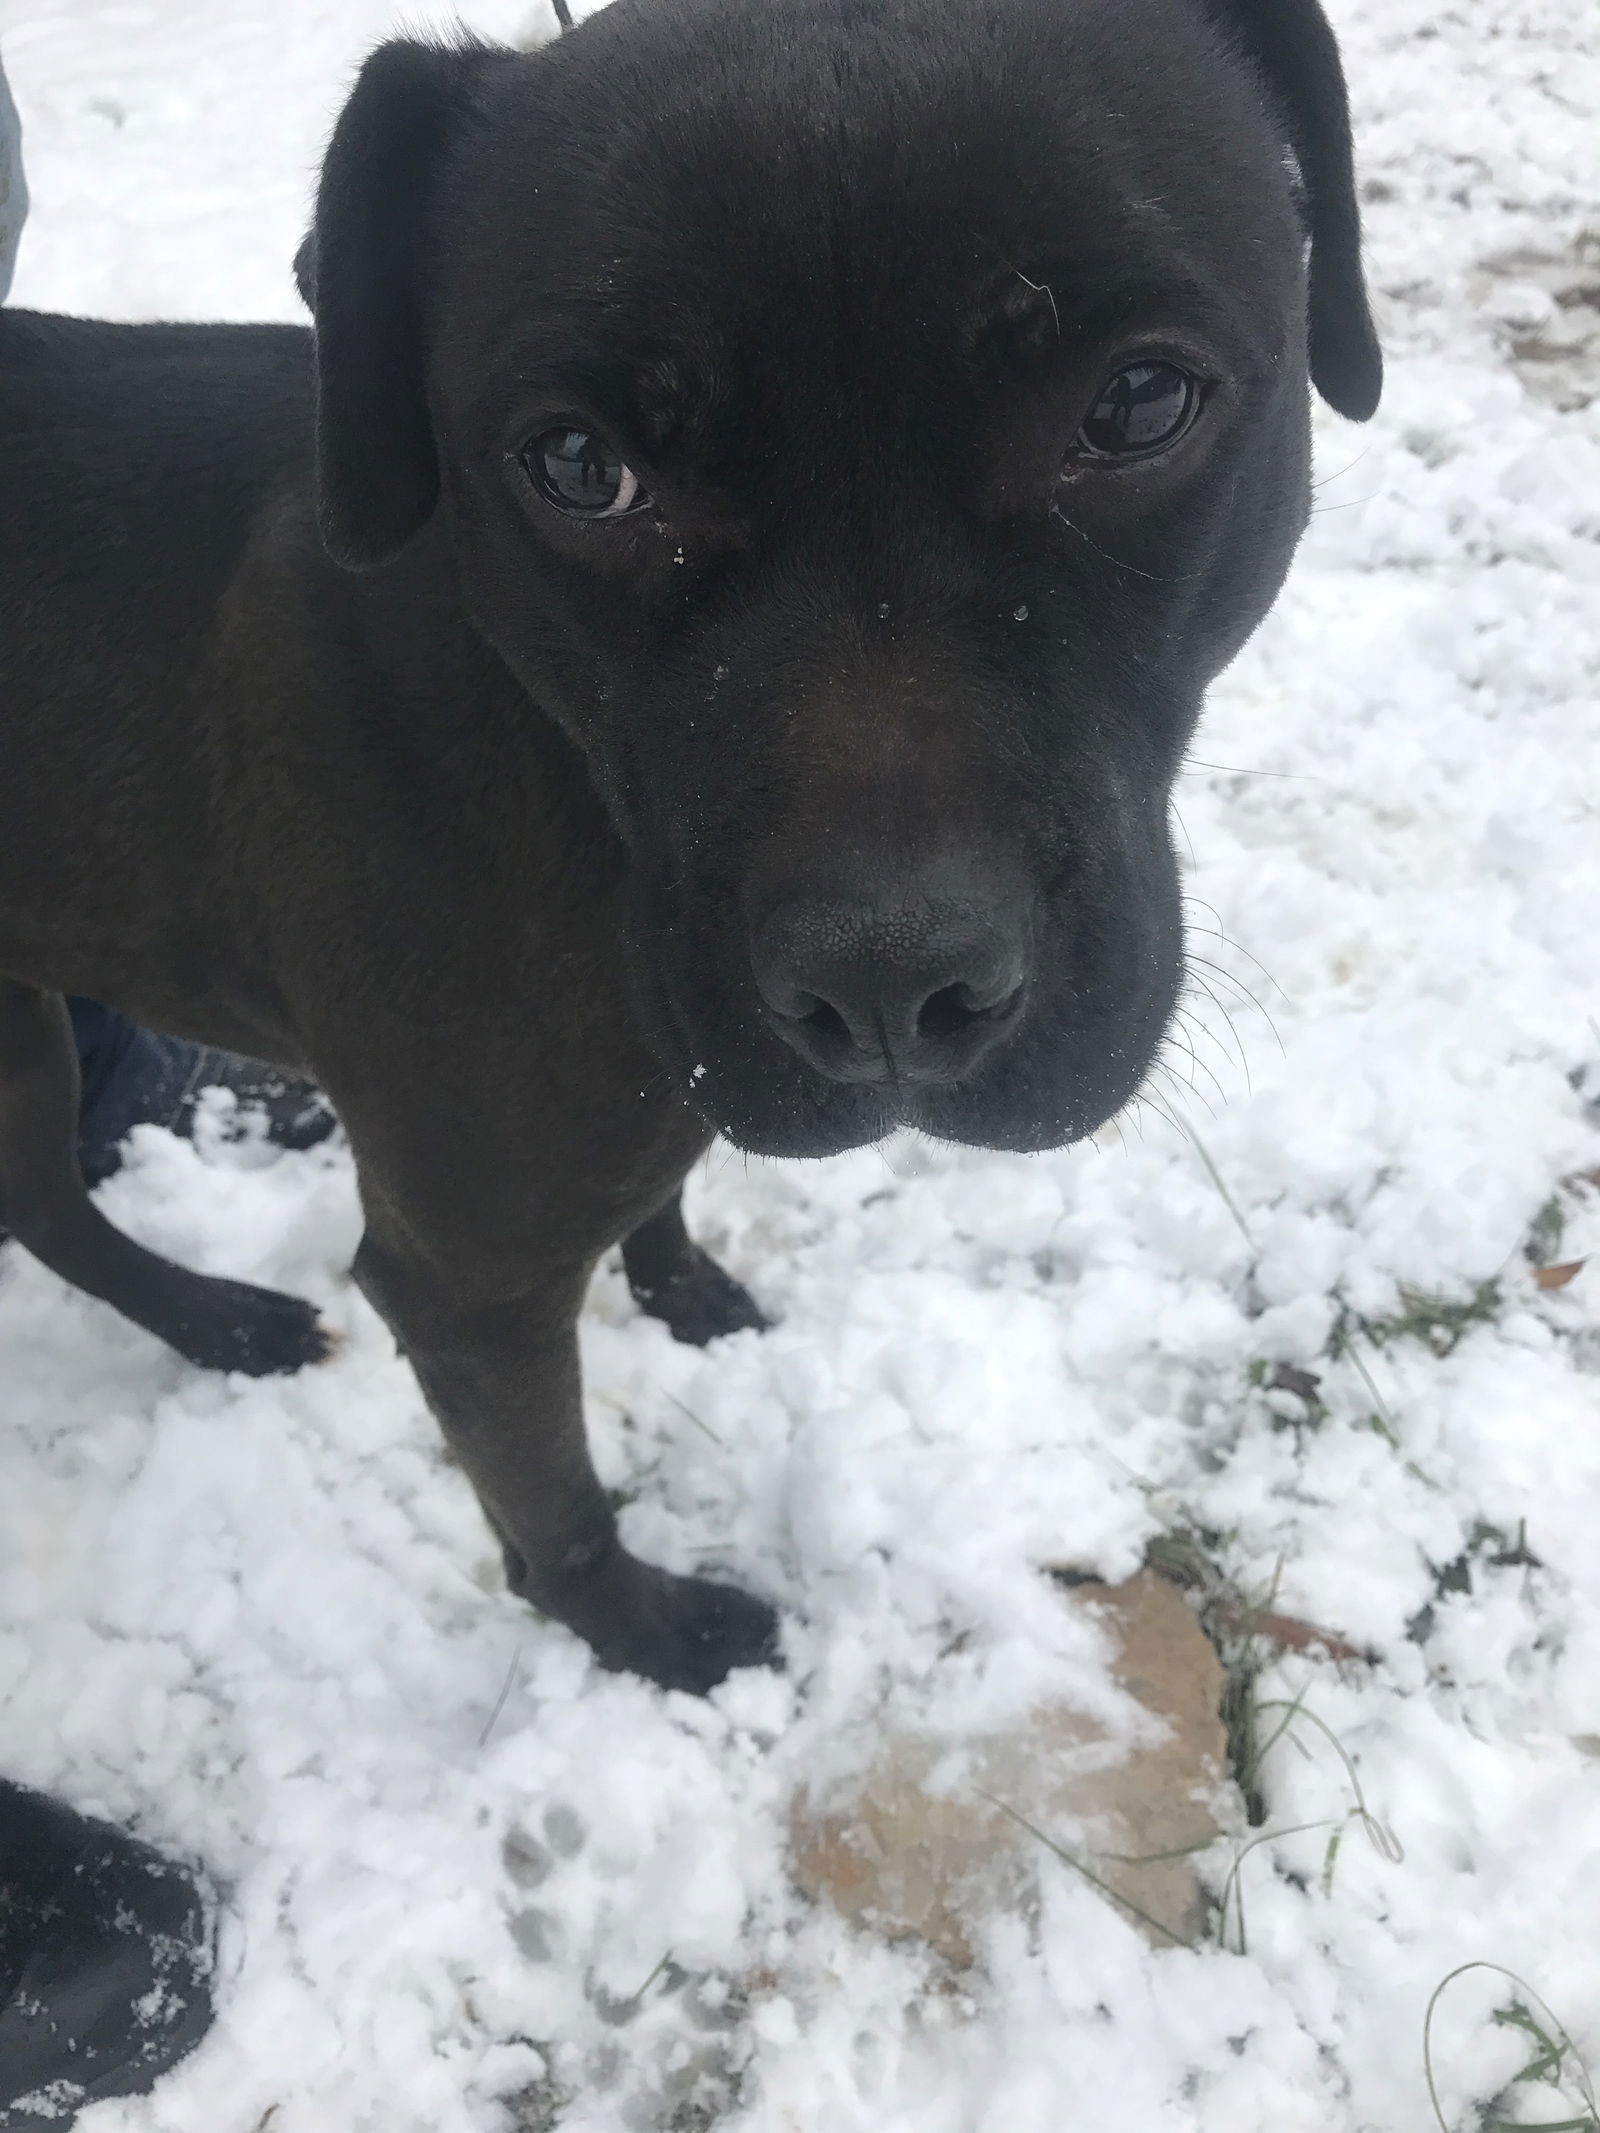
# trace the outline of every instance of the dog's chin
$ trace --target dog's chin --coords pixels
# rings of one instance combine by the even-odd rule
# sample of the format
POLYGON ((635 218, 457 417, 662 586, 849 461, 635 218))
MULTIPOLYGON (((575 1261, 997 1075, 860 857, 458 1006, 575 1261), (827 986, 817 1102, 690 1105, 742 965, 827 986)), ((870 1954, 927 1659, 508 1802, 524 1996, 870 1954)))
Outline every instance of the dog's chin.
POLYGON ((820 1080, 806 1103, 779 1111, 740 1102, 724 1089, 702 1095, 698 1086, 693 1100, 707 1121, 722 1137, 747 1154, 791 1158, 821 1158, 874 1143, 901 1129, 915 1130, 934 1140, 995 1151, 1033 1153, 1057 1149, 1089 1136, 1121 1107, 1126 1098, 1100 1106, 1065 1103, 1043 1113, 996 1106, 957 1086, 898 1100, 891 1092, 868 1092, 825 1084, 820 1080))
POLYGON ((765 1023, 738 1011, 707 1014, 690 1009, 658 971, 646 988, 656 1049, 691 1105, 718 1134, 747 1154, 791 1158, 824 1158, 874 1143, 903 1128, 939 1141, 1002 1152, 1033 1153, 1057 1149, 1090 1137, 1137 1094, 1153 1064, 1177 999, 1182 962, 1174 956, 1157 958, 1140 988, 1098 998, 1086 1014, 1082 995, 1059 995, 986 1056, 962 1082, 899 1088, 835 1081, 819 1073, 765 1023))
POLYGON ((1155 1055, 1160 1033, 1145 1046, 1118 1050, 1113 1062, 1040 1061, 1029 1046, 1001 1053, 966 1083, 902 1091, 831 1082, 793 1058, 764 1059, 758 1075, 703 1062, 686 1077, 690 1100, 716 1132, 746 1154, 819 1159, 876 1142, 903 1128, 943 1142, 1004 1152, 1033 1153, 1057 1149, 1091 1136, 1135 1096, 1155 1055))
POLYGON ((700 1107, 707 1120, 721 1136, 745 1154, 785 1158, 823 1158, 882 1140, 908 1121, 894 1102, 876 1097, 874 1093, 840 1088, 823 1094, 802 1106, 776 1113, 731 1101, 715 1110, 702 1100, 700 1107))

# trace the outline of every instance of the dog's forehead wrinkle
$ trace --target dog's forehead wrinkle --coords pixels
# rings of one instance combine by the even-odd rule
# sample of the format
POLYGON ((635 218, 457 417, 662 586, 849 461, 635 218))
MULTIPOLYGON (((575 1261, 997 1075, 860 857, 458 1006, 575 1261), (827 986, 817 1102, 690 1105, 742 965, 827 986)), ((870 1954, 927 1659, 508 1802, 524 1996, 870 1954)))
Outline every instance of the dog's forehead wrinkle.
MULTIPOLYGON (((1282 151, 1234 68, 1224 65, 1200 13, 1159 0, 1064 0, 1053 10, 976 0, 960 13, 935 0, 847 8, 835 0, 738 10, 712 0, 665 20, 622 0, 567 39, 554 85, 548 66, 524 79, 518 95, 537 94, 551 146, 547 171, 509 170, 498 190, 521 203, 538 232, 529 253, 560 254, 561 280, 575 273, 622 306, 689 295, 709 280, 761 331, 812 325, 817 311, 875 290, 882 308, 914 308, 924 291, 969 280, 972 238, 1062 299, 1062 288, 1034 265, 1068 229, 1078 241, 1100 226, 1110 247, 1141 256, 1163 235, 1181 235, 1215 255, 1274 217, 1263 191, 1277 190, 1292 217, 1282 151), (1126 113, 1126 41, 1117 8, 1157 18, 1162 62, 1140 82, 1145 124, 1126 113)), ((507 110, 478 136, 524 163, 526 130, 509 87, 507 110)))

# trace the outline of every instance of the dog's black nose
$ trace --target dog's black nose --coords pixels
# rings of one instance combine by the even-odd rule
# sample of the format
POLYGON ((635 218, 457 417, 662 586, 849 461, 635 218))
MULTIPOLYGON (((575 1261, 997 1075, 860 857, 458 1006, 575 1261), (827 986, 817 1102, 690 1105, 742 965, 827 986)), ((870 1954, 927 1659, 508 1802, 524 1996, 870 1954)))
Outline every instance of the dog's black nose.
POLYGON ((753 944, 754 975, 777 1032, 815 1068, 837 1082, 901 1087, 954 1082, 964 1077, 1019 1018, 1028 970, 1024 927, 997 909, 965 899, 882 900, 801 898, 783 903, 761 924, 753 944))

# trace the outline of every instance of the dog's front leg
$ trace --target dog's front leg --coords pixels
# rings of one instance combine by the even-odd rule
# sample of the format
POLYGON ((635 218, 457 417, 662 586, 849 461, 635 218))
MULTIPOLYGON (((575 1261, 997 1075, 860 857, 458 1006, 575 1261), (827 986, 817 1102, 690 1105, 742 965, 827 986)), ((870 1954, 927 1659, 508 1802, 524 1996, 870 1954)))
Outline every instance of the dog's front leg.
POLYGON ((116 1229, 88 1196, 76 1155, 80 1068, 62 995, 0 977, 0 1229, 10 1227, 20 1243, 63 1279, 109 1304, 200 1367, 262 1375, 296 1370, 327 1355, 330 1341, 312 1304, 256 1286, 197 1273, 163 1259, 116 1229))
POLYGON ((733 1588, 664 1571, 631 1557, 618 1539, 614 1513, 590 1461, 583 1420, 575 1323, 592 1266, 586 1262, 550 1265, 514 1287, 443 1274, 369 1205, 369 1226, 356 1263, 357 1279, 391 1327, 503 1544, 509 1582, 518 1594, 583 1637, 606 1667, 637 1673, 662 1685, 704 1693, 737 1666, 771 1663, 776 1652, 776 1616, 765 1604, 733 1588))
POLYGON ((766 1329, 770 1323, 746 1289, 688 1235, 679 1192, 622 1240, 623 1268, 633 1297, 643 1312, 664 1322, 676 1340, 699 1346, 736 1331, 766 1329))

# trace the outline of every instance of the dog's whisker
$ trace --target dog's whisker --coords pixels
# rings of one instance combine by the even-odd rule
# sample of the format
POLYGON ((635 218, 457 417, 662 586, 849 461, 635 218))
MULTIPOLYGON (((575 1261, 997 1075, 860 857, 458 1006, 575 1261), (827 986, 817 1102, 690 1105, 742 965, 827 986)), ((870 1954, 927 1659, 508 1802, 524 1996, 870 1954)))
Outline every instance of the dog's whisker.
POLYGON ((1181 1076, 1163 1047, 1152 1064, 1152 1071, 1160 1073, 1173 1091, 1175 1098, 1192 1099, 1204 1107, 1212 1120, 1219 1116, 1217 1108, 1200 1088, 1192 1076, 1181 1076))
POLYGON ((1368 457, 1372 447, 1368 446, 1357 452, 1354 457, 1338 470, 1331 474, 1314 478, 1310 485, 1313 492, 1317 492, 1344 478, 1368 457))
POLYGON ((1192 890, 1184 889, 1182 901, 1186 906, 1209 914, 1216 923, 1219 934, 1223 923, 1221 915, 1216 906, 1192 890))
POLYGON ((1270 1022, 1271 1018, 1263 1003, 1249 985, 1224 967, 1196 954, 1191 950, 1189 956, 1190 967, 1208 972, 1207 987, 1218 1004, 1222 1004, 1214 989, 1216 982, 1231 988, 1240 1007, 1248 1005, 1270 1022))
MULTIPOLYGON (((1211 1083, 1219 1100, 1226 1104, 1227 1096, 1219 1078, 1207 1062, 1202 1061, 1186 1034, 1170 1028, 1163 1043, 1173 1043, 1179 1045, 1189 1059, 1194 1072, 1205 1074, 1211 1083)), ((1191 1076, 1189 1087, 1199 1093, 1191 1076)))
MULTIPOLYGON (((1206 900, 1186 893, 1184 899, 1186 905, 1209 913, 1217 921, 1214 927, 1189 927, 1189 933, 1215 940, 1251 962, 1266 982, 1278 995, 1285 1005, 1292 1005, 1291 997, 1267 966, 1250 950, 1227 933, 1219 912, 1206 900)), ((1265 1015, 1266 1011, 1259 1000, 1254 1002, 1265 1015)), ((1237 978, 1230 980, 1243 991, 1237 978)))
POLYGON ((1201 772, 1222 773, 1232 775, 1307 782, 1326 782, 1306 773, 1293 773, 1210 762, 1190 755, 1186 756, 1179 775, 1193 775, 1201 772))
MULTIPOLYGON (((1264 1003, 1249 986, 1223 967, 1191 954, 1190 964, 1197 964, 1230 985, 1261 1015, 1279 1048, 1280 1052, 1287 1056, 1282 1037, 1274 1018, 1264 1003)), ((1219 1007, 1223 1004, 1218 1000, 1219 1007)))
POLYGON ((1191 1084, 1186 1083, 1170 1069, 1158 1064, 1151 1070, 1162 1073, 1167 1100, 1173 1107, 1174 1112, 1187 1111, 1191 1099, 1203 1103, 1209 1119, 1214 1121, 1218 1115, 1215 1108, 1198 1095, 1191 1084))
POLYGON ((1148 1081, 1141 1090, 1139 1100, 1142 1106, 1147 1106, 1161 1119, 1186 1139, 1189 1137, 1183 1123, 1148 1081))
POLYGON ((1243 1000, 1261 1010, 1261 1003, 1249 986, 1233 972, 1206 957, 1194 953, 1191 948, 1188 956, 1189 966, 1203 969, 1211 973, 1213 979, 1221 981, 1232 988, 1243 1000))
MULTIPOLYGON (((1202 1015, 1192 1011, 1180 1003, 1173 1012, 1187 1030, 1211 1043, 1231 1068, 1236 1062, 1244 1068, 1248 1082, 1248 1068, 1238 1044, 1238 1033, 1230 1022, 1229 1027, 1236 1043, 1231 1050, 1222 1040, 1202 1015)), ((1217 1080, 1219 1094, 1224 1094, 1221 1082, 1217 1080)), ((1206 1072, 1212 1072, 1215 1079, 1214 1071, 1207 1067, 1206 1072)))
POLYGON ((1208 1023, 1188 1002, 1193 998, 1186 988, 1180 995, 1174 1010, 1175 1017, 1183 1023, 1186 1028, 1210 1040, 1226 1053, 1226 1049, 1208 1023))
POLYGON ((1216 928, 1202 928, 1194 929, 1203 937, 1216 939, 1220 944, 1230 948, 1250 962, 1286 1005, 1292 1005, 1291 997, 1267 966, 1250 950, 1226 932, 1219 923, 1216 928))
MULTIPOLYGON (((1227 1005, 1195 970, 1191 961, 1185 965, 1185 982, 1196 989, 1220 1012, 1233 1042, 1233 1050, 1245 1077, 1247 1091, 1252 1088, 1247 1056, 1233 1015, 1227 1005)), ((1210 1032, 1220 1048, 1221 1042, 1214 1032, 1210 1032)))

